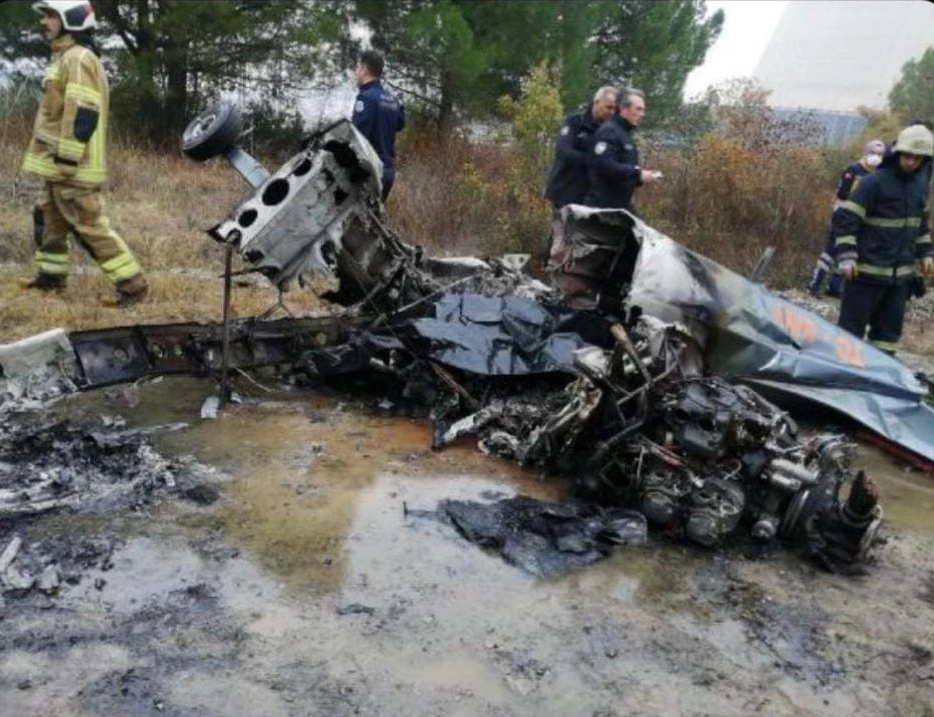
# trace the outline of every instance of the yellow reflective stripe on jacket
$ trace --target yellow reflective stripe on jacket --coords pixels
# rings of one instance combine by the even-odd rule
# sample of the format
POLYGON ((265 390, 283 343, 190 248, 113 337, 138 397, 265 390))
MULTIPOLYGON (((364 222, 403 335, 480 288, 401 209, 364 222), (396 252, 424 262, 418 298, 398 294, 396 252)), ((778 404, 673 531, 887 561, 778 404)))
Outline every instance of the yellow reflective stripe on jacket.
POLYGON ((58 143, 58 156, 68 159, 78 160, 82 158, 85 152, 86 144, 76 140, 61 138, 58 143))
POLYGON ((928 233, 916 238, 915 243, 918 244, 928 244, 932 243, 931 235, 928 233))
POLYGON ((34 256, 34 264, 37 273, 59 276, 64 276, 69 273, 70 265, 70 257, 67 253, 63 254, 54 254, 46 252, 37 251, 34 256))
POLYGON ((35 174, 43 177, 52 179, 61 178, 61 174, 50 157, 42 157, 30 152, 26 156, 23 165, 23 171, 35 174))
POLYGON ((105 170, 94 169, 90 168, 79 168, 78 172, 72 177, 80 183, 98 185, 103 183, 107 180, 107 175, 105 170))
POLYGON ((100 264, 101 268, 112 282, 117 283, 134 277, 141 272, 141 268, 134 256, 127 251, 124 251, 116 256, 100 264))
POLYGON ((915 275, 915 265, 903 265, 895 267, 885 267, 857 262, 857 273, 875 276, 894 277, 902 277, 915 275))
POLYGON ((871 216, 868 216, 863 219, 866 225, 885 228, 921 227, 921 217, 915 217, 893 218, 887 218, 871 216))
POLYGON ((840 236, 835 238, 835 242, 836 246, 857 246, 857 239, 855 235, 846 235, 844 236, 840 236))
POLYGON ((848 210, 859 216, 862 220, 866 218, 866 210, 862 205, 850 200, 845 200, 840 203, 839 208, 848 210))
POLYGON ((107 178, 106 170, 87 167, 79 167, 78 171, 71 177, 81 183, 98 185, 104 183, 107 178))
POLYGON ((101 105, 101 93, 97 90, 90 87, 77 84, 75 82, 71 82, 66 86, 65 95, 66 98, 72 97, 80 100, 84 100, 92 104, 95 109, 101 105))
POLYGON ((105 72, 96 55, 86 48, 76 45, 73 38, 66 34, 52 42, 53 59, 46 71, 42 102, 36 118, 32 141, 23 162, 23 171, 48 179, 81 186, 99 186, 107 182, 106 145, 109 121, 109 90, 105 72), (81 108, 91 109, 99 113, 95 131, 87 142, 81 142, 73 135, 77 116, 81 108), (78 164, 67 178, 55 164, 55 155, 78 164))

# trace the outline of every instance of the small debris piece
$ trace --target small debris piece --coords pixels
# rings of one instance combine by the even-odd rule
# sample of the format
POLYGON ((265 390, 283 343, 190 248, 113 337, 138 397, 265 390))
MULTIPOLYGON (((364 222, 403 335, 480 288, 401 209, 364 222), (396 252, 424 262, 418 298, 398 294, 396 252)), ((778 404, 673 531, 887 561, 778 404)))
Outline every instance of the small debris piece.
POLYGON ((12 590, 23 591, 28 591, 33 587, 36 581, 34 577, 29 576, 13 567, 9 567, 2 575, 3 582, 12 590))
POLYGON ((60 583, 59 570, 53 565, 48 565, 43 571, 38 579, 37 584, 38 589, 43 593, 47 595, 52 595, 57 593, 60 583))
POLYGON ((359 614, 364 614, 371 615, 375 613, 375 608, 357 603, 353 603, 346 605, 337 607, 336 611, 338 615, 359 614))
POLYGON ((15 559, 22 544, 22 539, 18 536, 14 536, 14 537, 0 556, 0 573, 3 573, 6 569, 15 559))
POLYGON ((204 484, 200 484, 187 489, 183 491, 183 495, 190 500, 202 506, 210 505, 217 501, 220 497, 220 492, 216 487, 204 484))
POLYGON ((209 396, 203 403, 201 408, 200 415, 202 419, 207 419, 212 420, 217 418, 218 413, 220 406, 220 399, 216 396, 209 396))
POLYGON ((129 408, 135 408, 139 406, 141 402, 140 390, 137 383, 127 385, 123 389, 123 396, 129 408))

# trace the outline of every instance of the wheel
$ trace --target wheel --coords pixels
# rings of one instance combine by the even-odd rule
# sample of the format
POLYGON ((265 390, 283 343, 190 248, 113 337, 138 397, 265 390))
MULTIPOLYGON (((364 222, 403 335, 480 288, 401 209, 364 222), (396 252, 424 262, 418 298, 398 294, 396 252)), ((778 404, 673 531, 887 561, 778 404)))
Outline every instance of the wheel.
POLYGON ((241 120, 239 111, 234 104, 223 103, 207 109, 198 115, 186 128, 181 138, 181 149, 186 156, 196 161, 202 162, 225 152, 234 145, 241 132, 241 120))

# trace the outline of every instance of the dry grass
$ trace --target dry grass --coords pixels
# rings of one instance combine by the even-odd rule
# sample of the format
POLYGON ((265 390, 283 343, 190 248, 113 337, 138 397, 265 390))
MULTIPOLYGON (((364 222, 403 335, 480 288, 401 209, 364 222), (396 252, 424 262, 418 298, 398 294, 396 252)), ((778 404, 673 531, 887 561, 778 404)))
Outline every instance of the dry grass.
MULTIPOLYGON (((19 289, 16 278, 31 275, 33 245, 31 212, 37 184, 29 178, 17 176, 28 129, 4 127, 3 141, 0 150, 0 341, 13 340, 57 326, 73 330, 119 325, 220 319, 222 299, 223 248, 208 238, 204 231, 222 218, 248 190, 242 180, 222 161, 198 165, 180 156, 162 156, 119 145, 112 148, 110 160, 111 178, 107 210, 112 226, 124 237, 143 265, 150 283, 150 295, 145 303, 126 309, 104 308, 98 300, 101 295, 112 294, 113 289, 85 252, 75 246, 72 254, 75 266, 66 291, 47 295, 19 289)), ((234 288, 233 309, 238 316, 257 315, 275 303, 278 292, 264 281, 252 281, 234 288)), ((321 307, 317 298, 309 289, 289 292, 286 306, 297 315, 308 315, 321 307)))

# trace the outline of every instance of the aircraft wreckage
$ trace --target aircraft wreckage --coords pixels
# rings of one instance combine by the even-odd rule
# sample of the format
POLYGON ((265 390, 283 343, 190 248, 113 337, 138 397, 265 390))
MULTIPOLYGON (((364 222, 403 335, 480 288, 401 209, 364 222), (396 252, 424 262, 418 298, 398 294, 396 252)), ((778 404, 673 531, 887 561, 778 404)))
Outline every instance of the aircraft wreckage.
POLYGON ((468 435, 478 437, 480 449, 570 480, 591 508, 569 512, 566 506, 499 505, 478 518, 474 507, 451 501, 441 508, 468 539, 509 550, 510 537, 483 528, 513 515, 555 550, 583 557, 605 553, 608 545, 635 541, 647 523, 703 546, 716 546, 732 534, 799 545, 830 570, 859 570, 883 520, 878 490, 871 478, 850 466, 851 446, 841 434, 804 437, 786 409, 821 406, 862 425, 923 461, 934 462, 934 411, 926 404, 927 388, 907 367, 818 317, 773 295, 763 287, 687 249, 625 211, 569 206, 563 211, 569 238, 563 264, 547 284, 525 275, 520 259, 434 258, 402 241, 391 229, 379 199, 380 160, 351 124, 344 120, 309 138, 300 152, 271 175, 235 143, 240 129, 236 110, 226 105, 199 116, 184 133, 183 150, 197 161, 224 154, 255 190, 208 234, 228 248, 225 310, 228 306, 232 253, 282 291, 318 273, 336 278, 338 286, 323 297, 349 310, 330 317, 279 320, 228 320, 222 325, 176 324, 74 332, 54 331, 0 349, 4 401, 19 403, 161 374, 191 373, 225 377, 230 368, 283 367, 308 384, 364 382, 395 402, 418 407, 433 420, 435 449, 468 435))

